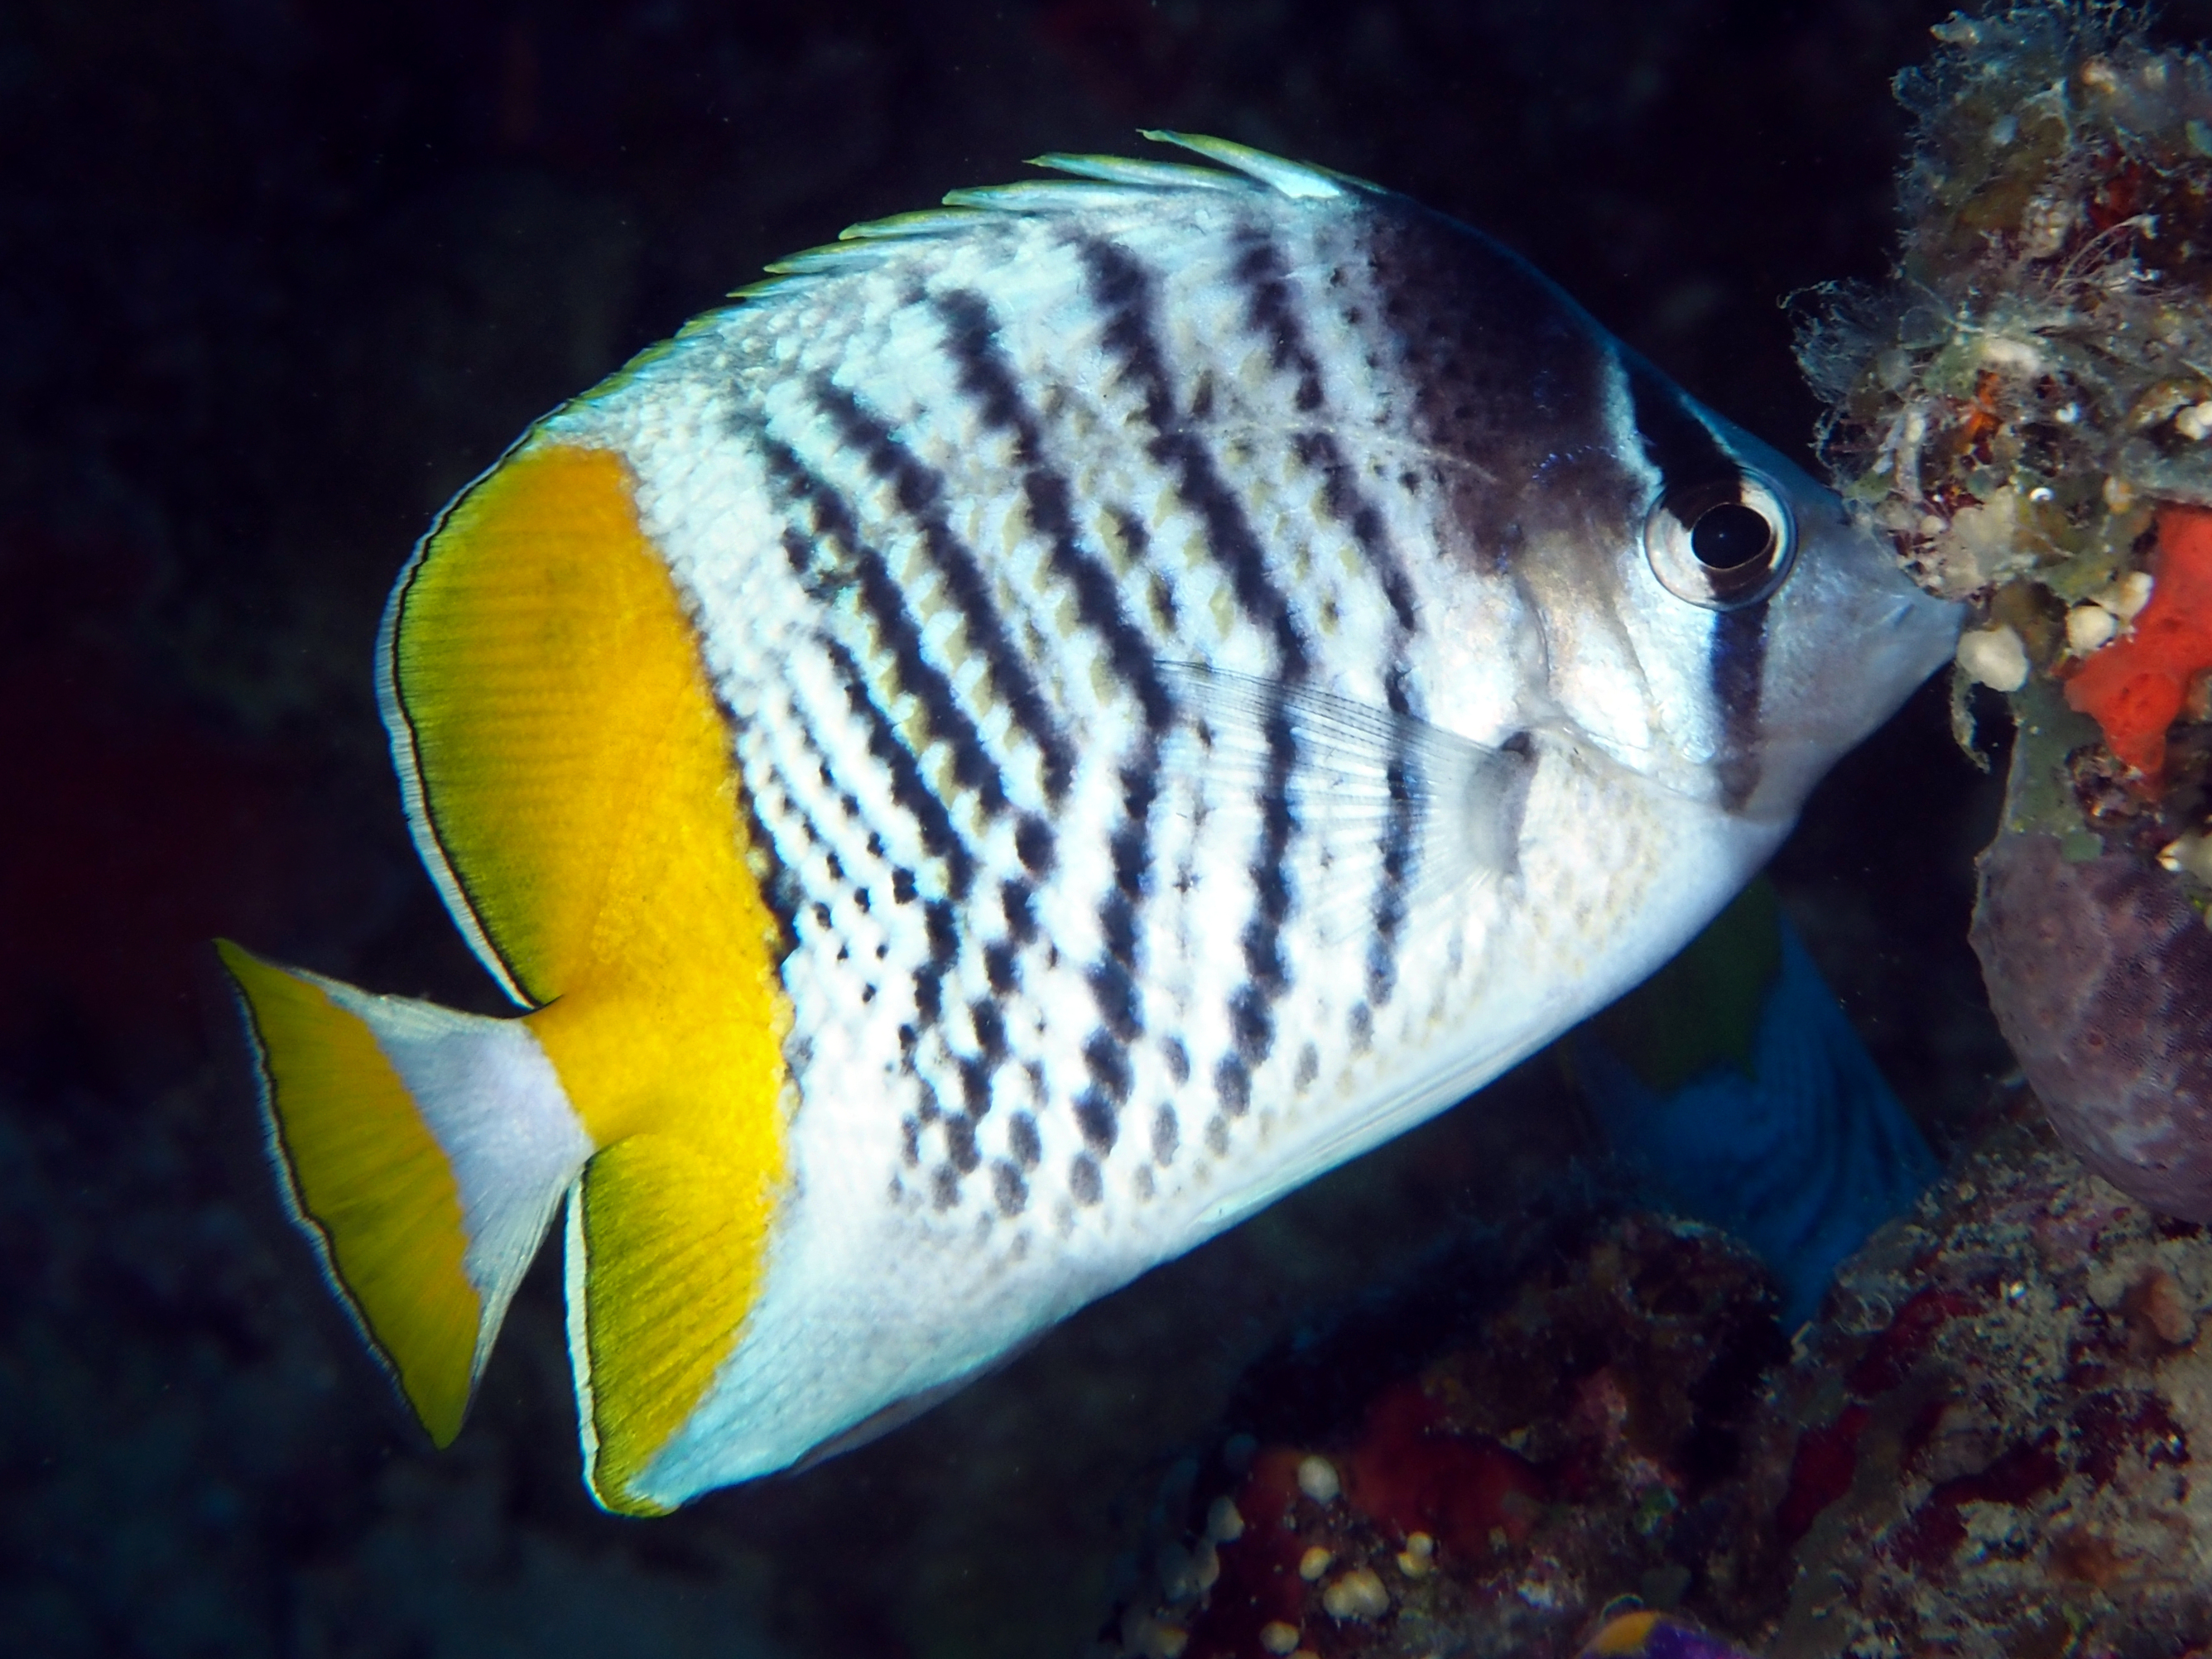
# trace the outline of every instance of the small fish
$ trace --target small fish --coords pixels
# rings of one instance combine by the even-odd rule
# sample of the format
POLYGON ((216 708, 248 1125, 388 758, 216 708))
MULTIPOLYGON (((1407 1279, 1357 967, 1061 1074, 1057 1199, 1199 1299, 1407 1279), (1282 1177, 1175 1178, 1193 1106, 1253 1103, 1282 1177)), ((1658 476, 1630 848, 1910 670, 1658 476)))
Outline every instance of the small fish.
POLYGON ((1881 1224, 1908 1209, 1940 1170, 1938 1162, 1821 977, 1765 878, 1753 881, 1677 958, 1566 1040, 1571 1068, 1619 1154, 1644 1175, 1656 1201, 1735 1235, 1762 1255, 1782 1285, 1784 1323, 1793 1328, 1812 1318, 1838 1267, 1881 1224))
POLYGON ((1579 1659, 1752 1659, 1745 1652, 1682 1620, 1646 1609, 1617 1614, 1607 1622, 1583 1650, 1579 1659))
POLYGON ((563 1201, 569 1338, 589 1489, 610 1510, 653 1513, 866 1437, 978 1375, 1051 1322, 1462 1097, 1631 987, 1676 951, 1772 852, 1814 781, 1949 654, 1958 623, 1795 466, 1691 401, 1513 254, 1382 189, 1218 141, 1158 134, 1216 165, 1049 156, 1063 179, 952 194, 945 210, 854 228, 539 422, 444 512, 398 580, 379 647, 380 697, 417 846, 456 922, 521 1016, 491 1019, 360 990, 222 946, 258 1051, 270 1148, 301 1228, 435 1441, 453 1437, 514 1289, 563 1201))

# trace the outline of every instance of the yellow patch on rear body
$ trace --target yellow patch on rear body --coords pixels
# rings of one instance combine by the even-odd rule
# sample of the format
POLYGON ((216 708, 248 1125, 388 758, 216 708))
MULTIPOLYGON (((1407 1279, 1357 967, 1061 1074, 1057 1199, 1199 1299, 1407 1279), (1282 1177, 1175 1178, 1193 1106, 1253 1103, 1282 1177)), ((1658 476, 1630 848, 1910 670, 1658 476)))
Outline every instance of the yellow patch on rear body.
POLYGON ((433 534, 394 602, 389 685, 413 748, 422 815, 490 950, 535 1009, 526 1018, 599 1152, 581 1183, 583 1261, 568 1267, 582 1302, 575 1365, 589 1411, 593 1490, 612 1508, 652 1507, 629 1496, 629 1484, 696 1407, 759 1292, 769 1227, 784 1178, 781 1042, 790 1014, 776 972, 780 933, 748 866, 749 836, 726 721, 713 701, 695 635, 666 568, 638 526, 628 468, 611 452, 550 445, 521 449, 461 498, 433 534))

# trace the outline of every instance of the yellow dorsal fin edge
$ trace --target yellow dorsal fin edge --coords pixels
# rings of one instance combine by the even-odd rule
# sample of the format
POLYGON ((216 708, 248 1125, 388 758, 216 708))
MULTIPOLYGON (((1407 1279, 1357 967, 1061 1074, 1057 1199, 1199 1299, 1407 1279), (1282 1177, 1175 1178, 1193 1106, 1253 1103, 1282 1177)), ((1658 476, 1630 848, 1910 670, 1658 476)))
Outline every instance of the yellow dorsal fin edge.
POLYGON ((640 526, 629 470, 613 452, 534 439, 513 453, 447 511, 394 592, 387 623, 386 710, 419 825, 451 869, 451 885, 515 986, 537 1008, 526 1018, 598 1152, 584 1173, 569 1234, 572 1346, 592 1489, 610 1509, 653 1510, 635 1484, 704 1395, 759 1293, 770 1225, 784 1181, 781 1043, 791 1014, 778 976, 781 935, 757 878, 729 724, 714 701, 694 628, 667 568, 640 526))

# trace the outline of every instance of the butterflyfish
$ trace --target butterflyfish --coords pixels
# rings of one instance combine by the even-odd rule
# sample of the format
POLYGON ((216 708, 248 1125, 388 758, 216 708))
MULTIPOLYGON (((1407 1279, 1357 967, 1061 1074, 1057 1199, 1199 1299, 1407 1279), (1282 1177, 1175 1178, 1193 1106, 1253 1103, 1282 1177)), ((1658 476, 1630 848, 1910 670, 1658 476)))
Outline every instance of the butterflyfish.
POLYGON ((496 1019, 362 990, 222 945, 258 1055, 270 1148, 297 1221, 434 1441, 453 1438, 517 1283, 558 1214, 585 1478, 606 1508, 653 1513, 861 1438, 973 1377, 1054 1321, 1460 1098, 1620 994, 1673 955, 1768 858, 1819 775, 1950 654, 1958 622, 1796 465, 1689 398, 1513 253, 1382 188, 1215 140, 1158 133, 1196 163, 1052 155, 1056 179, 967 191, 800 254, 532 427, 443 512, 397 580, 380 629, 377 684, 415 842, 456 924, 519 1013, 496 1019))

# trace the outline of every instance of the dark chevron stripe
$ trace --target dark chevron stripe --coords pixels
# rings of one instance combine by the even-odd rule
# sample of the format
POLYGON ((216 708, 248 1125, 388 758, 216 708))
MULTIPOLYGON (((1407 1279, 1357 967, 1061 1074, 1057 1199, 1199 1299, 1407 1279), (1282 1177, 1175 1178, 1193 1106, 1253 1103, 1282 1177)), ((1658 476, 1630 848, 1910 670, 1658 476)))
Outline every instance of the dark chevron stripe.
POLYGON ((1106 951, 1086 975, 1103 1024, 1084 1049, 1092 1082, 1076 1103, 1076 1117, 1088 1145, 1102 1157, 1113 1147, 1132 1081, 1126 1048, 1142 1034, 1137 955, 1139 917, 1146 896, 1152 860, 1149 817, 1159 781, 1158 740, 1172 724, 1176 710, 1147 637, 1123 612, 1113 573, 1082 545, 1075 528, 1070 483, 1046 461, 1042 428, 998 342, 996 317, 981 296, 963 290, 940 296, 937 305, 960 388, 975 400, 987 426, 1013 434, 1030 522, 1048 543, 1052 571, 1074 592, 1079 621, 1104 641, 1111 668, 1138 699, 1146 728, 1146 742, 1121 769, 1125 817, 1110 841, 1115 884, 1101 903, 1099 920, 1106 951))
POLYGON ((1232 273, 1248 289, 1247 326, 1270 343, 1272 364, 1279 372, 1296 374, 1297 383, 1293 403, 1299 412, 1310 415, 1322 410, 1324 400, 1319 362, 1310 347, 1286 276, 1281 251, 1264 231, 1251 231, 1241 238, 1243 246, 1232 273))
POLYGON ((1172 721, 1175 706, 1156 668, 1152 647, 1146 635, 1123 614, 1112 571, 1082 546, 1073 520, 1071 487, 1065 477, 1046 463, 1039 424, 997 342, 998 323, 987 301, 971 292, 959 291, 939 296, 938 307, 960 389, 975 400, 987 426, 1014 434, 1030 519, 1049 547, 1052 570, 1074 592, 1079 621, 1106 641, 1109 665, 1139 699, 1148 730, 1158 737, 1172 721))
POLYGON ((1294 435, 1292 447, 1297 460, 1322 475, 1323 507, 1332 519, 1346 526, 1382 587, 1401 633, 1409 638, 1419 630, 1412 584, 1380 513, 1359 489, 1353 467, 1346 459, 1332 432, 1311 429, 1294 435))
POLYGON ((975 725, 962 708, 947 678, 925 656, 917 625, 882 555, 860 538, 850 504, 829 484, 807 469, 791 449, 763 433, 754 434, 775 482, 789 505, 804 505, 811 517, 813 538, 834 540, 845 555, 839 569, 826 572, 816 562, 814 544, 795 529, 787 531, 783 543, 796 574, 816 597, 827 599, 829 586, 848 571, 862 608, 875 624, 879 641, 891 657, 898 684, 919 701, 932 733, 945 744, 951 756, 953 776, 962 787, 975 793, 987 814, 996 817, 1008 808, 1003 780, 975 725))
MULTIPOLYGON (((1300 462, 1322 475, 1324 511, 1347 528, 1380 581, 1396 621, 1398 634, 1385 679, 1389 707, 1401 718, 1411 714, 1404 643, 1419 629, 1411 580, 1376 508, 1359 488, 1354 470, 1330 431, 1313 429, 1293 437, 1294 452, 1300 462)), ((1403 719, 1395 726, 1387 781, 1390 801, 1381 842, 1380 879, 1374 900, 1373 929, 1366 964, 1366 998, 1375 1008, 1388 1006, 1397 983, 1397 958, 1417 849, 1419 786, 1403 719)))
POLYGON ((1147 447, 1152 459, 1176 473, 1180 495, 1194 507, 1205 524, 1210 550, 1229 574, 1241 606, 1268 630, 1276 646, 1279 674, 1289 681, 1303 678, 1309 665, 1308 648, 1291 614, 1288 600, 1268 575, 1265 554, 1236 496, 1223 481, 1206 446, 1177 419, 1167 370, 1154 322, 1152 277, 1143 266, 1120 246, 1093 239, 1078 244, 1090 281, 1091 299, 1107 320, 1102 340, 1141 392, 1147 422, 1154 434, 1147 447))
POLYGON ((1282 933, 1292 904, 1287 876, 1287 854, 1297 825, 1291 801, 1290 783, 1298 761, 1297 744, 1286 712, 1278 700, 1265 725, 1269 750, 1268 775, 1262 795, 1261 843, 1249 872, 1255 891, 1255 910, 1241 939, 1247 978, 1228 1003, 1235 1053, 1217 1069, 1217 1085, 1225 1110, 1233 1117, 1249 1108, 1251 1071, 1271 1054, 1276 1032, 1273 1007, 1289 986, 1289 973, 1282 955, 1282 933))
POLYGON ((1382 835, 1381 870, 1373 915, 1374 935, 1368 951, 1366 998, 1374 1008, 1388 1006, 1397 981, 1397 951, 1407 911, 1407 894, 1415 866, 1419 787, 1401 726, 1393 739, 1393 750, 1387 773, 1389 804, 1382 835))
MULTIPOLYGON (((857 661, 842 644, 826 635, 817 635, 818 641, 844 684, 849 709, 866 726, 870 753, 886 769, 894 802, 915 821, 925 848, 945 866, 948 889, 954 900, 964 898, 971 887, 975 872, 975 858, 952 823, 948 809, 923 780, 917 761, 899 738, 889 717, 872 699, 868 683, 857 661)), ((811 559, 811 550, 796 536, 787 539, 787 549, 795 565, 811 559)))
POLYGON ((1008 635, 986 575, 972 550, 953 533, 944 513, 945 478, 920 459, 852 397, 824 376, 811 387, 817 404, 844 441, 860 454, 873 475, 892 485, 902 509, 913 518, 955 604, 984 657, 993 684, 1014 720, 1042 752, 1046 792, 1055 802, 1064 797, 1074 767, 1073 747, 1052 716, 1031 667, 1008 635))
MULTIPOLYGON (((782 803, 778 821, 772 824, 759 813, 750 792, 744 793, 754 847, 769 850, 775 860, 772 878, 761 884, 763 899, 779 921, 787 939, 796 942, 798 919, 809 896, 799 877, 791 844, 794 836, 826 854, 833 871, 842 874, 842 868, 823 826, 801 802, 793 770, 770 756, 763 758, 764 769, 780 784, 782 803)), ((794 721, 799 743, 817 762, 817 775, 832 788, 826 755, 816 746, 802 721, 794 721)), ((864 891, 856 894, 866 908, 864 891)))
MULTIPOLYGON (((1307 647, 1291 617, 1287 599, 1268 575, 1264 550, 1200 440, 1176 422, 1170 383, 1152 315, 1152 278, 1139 263, 1113 244, 1091 240, 1079 243, 1094 301, 1107 319, 1103 341, 1139 389, 1153 437, 1147 447, 1152 459, 1176 473, 1181 495, 1196 508, 1206 526, 1209 549, 1229 573, 1241 606, 1273 635, 1281 681, 1302 680, 1309 666, 1307 647)), ((1217 1066, 1216 1082, 1225 1110, 1233 1116, 1249 1109, 1251 1070, 1271 1052, 1274 1036, 1273 1006, 1290 982, 1281 952, 1283 928, 1291 908, 1285 862, 1296 825, 1288 786, 1297 763, 1297 744, 1287 717, 1279 706, 1266 725, 1270 758, 1261 848, 1249 872, 1255 895, 1255 911, 1242 937, 1248 979, 1229 1000, 1234 1051, 1217 1066)))
MULTIPOLYGON (((988 812, 1007 809, 1002 780, 943 675, 922 655, 918 631, 880 554, 860 538, 852 507, 784 446, 763 433, 756 434, 773 478, 792 507, 803 506, 811 517, 814 538, 835 542, 854 579, 862 607, 875 621, 878 639, 891 653, 898 683, 921 701, 932 731, 953 750, 955 780, 977 792, 988 812)), ((929 956, 914 972, 912 988, 915 1014, 923 1029, 935 1028, 943 1021, 943 983, 957 962, 960 941, 955 903, 965 900, 973 886, 977 861, 886 711, 875 702, 867 677, 848 647, 824 634, 817 636, 843 684, 849 708, 864 724, 869 753, 886 771, 893 800, 915 823, 925 848, 944 863, 951 900, 931 900, 923 911, 929 956)), ((957 1203, 960 1178, 980 1162, 972 1122, 988 1104, 989 1066, 956 1063, 969 1115, 947 1118, 949 1163, 932 1173, 932 1203, 940 1212, 957 1203)), ((787 556, 801 583, 819 596, 837 576, 822 569, 814 541, 793 526, 782 538, 787 556)), ((919 1031, 910 1024, 902 1030, 905 1069, 923 1093, 926 1122, 939 1115, 939 1097, 917 1065, 919 1031)), ((893 901, 905 904, 917 896, 910 872, 893 872, 893 901)), ((1033 843, 1039 820, 1026 817, 1017 833, 1049 858, 1049 834, 1042 850, 1033 843)))
POLYGON ((916 1010, 925 1026, 935 1025, 942 1018, 942 981, 958 959, 959 937, 957 917, 952 903, 935 899, 926 905, 924 912, 926 935, 929 948, 928 959, 916 970, 914 981, 916 1010))

